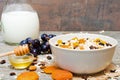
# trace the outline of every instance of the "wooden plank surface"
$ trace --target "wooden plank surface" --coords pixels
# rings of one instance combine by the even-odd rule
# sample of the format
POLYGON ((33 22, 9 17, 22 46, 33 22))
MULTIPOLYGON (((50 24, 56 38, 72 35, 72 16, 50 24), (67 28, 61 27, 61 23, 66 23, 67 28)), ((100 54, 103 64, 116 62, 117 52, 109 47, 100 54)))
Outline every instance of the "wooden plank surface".
MULTIPOLYGON (((120 30, 120 0, 29 0, 29 3, 33 6, 36 11, 37 9, 40 19, 40 30, 57 31, 72 31, 95 30, 95 31, 102 30, 120 30)), ((1 14, 3 6, 4 0, 0 0, 0 14, 1 14)))

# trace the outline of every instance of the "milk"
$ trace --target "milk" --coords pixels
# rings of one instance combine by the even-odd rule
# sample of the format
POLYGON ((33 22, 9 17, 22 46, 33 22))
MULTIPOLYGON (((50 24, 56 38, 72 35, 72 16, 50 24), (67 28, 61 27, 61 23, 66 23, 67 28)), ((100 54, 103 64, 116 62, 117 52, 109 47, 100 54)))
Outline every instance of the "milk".
POLYGON ((28 11, 12 11, 10 12, 6 12, 2 13, 1 20, 2 25, 3 37, 5 41, 5 42, 12 43, 18 43, 22 40, 27 39, 25 38, 30 37, 34 39, 34 38, 38 38, 39 36, 39 21, 37 13, 33 11, 34 12, 28 11))

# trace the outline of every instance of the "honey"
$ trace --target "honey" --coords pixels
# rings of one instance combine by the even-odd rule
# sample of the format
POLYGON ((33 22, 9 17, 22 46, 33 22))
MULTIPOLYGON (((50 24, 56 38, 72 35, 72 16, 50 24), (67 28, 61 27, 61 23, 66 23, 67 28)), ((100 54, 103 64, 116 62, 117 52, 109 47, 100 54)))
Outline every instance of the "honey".
POLYGON ((28 55, 20 56, 10 55, 9 58, 9 60, 12 66, 16 69, 24 69, 28 67, 32 62, 33 60, 33 56, 29 54, 30 55, 26 54, 28 55))

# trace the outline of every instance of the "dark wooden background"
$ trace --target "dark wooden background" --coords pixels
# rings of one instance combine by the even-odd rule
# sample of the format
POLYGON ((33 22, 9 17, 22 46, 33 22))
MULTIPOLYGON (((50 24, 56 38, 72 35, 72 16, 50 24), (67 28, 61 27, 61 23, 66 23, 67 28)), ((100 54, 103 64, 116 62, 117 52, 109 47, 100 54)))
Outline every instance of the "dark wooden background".
MULTIPOLYGON (((40 30, 43 31, 47 30, 50 31, 85 31, 90 30, 94 31, 103 30, 112 30, 116 31, 120 30, 120 0, 29 0, 29 3, 38 11, 40 20, 40 30)), ((3 6, 6 0, 0 0, 0 14, 1 14, 3 6)))

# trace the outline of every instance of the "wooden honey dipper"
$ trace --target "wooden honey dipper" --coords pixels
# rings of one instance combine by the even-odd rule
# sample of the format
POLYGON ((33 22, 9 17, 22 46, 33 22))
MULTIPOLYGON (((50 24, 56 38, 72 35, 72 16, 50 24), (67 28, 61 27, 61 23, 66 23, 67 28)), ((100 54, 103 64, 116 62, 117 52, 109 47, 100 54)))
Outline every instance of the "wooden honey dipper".
POLYGON ((14 54, 18 56, 21 56, 26 54, 30 52, 28 45, 24 45, 16 47, 13 51, 12 51, 4 53, 1 54, 0 52, 0 57, 6 56, 14 54))

